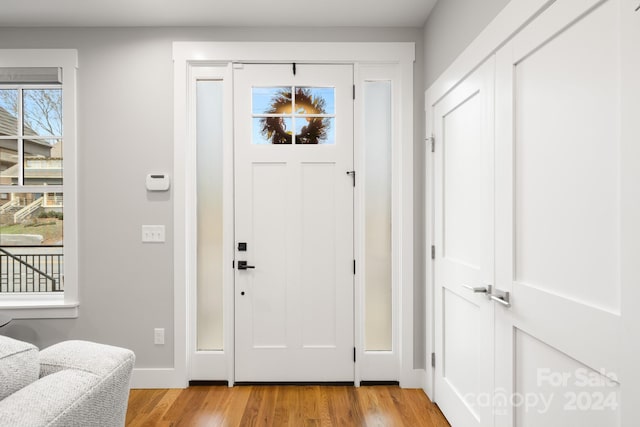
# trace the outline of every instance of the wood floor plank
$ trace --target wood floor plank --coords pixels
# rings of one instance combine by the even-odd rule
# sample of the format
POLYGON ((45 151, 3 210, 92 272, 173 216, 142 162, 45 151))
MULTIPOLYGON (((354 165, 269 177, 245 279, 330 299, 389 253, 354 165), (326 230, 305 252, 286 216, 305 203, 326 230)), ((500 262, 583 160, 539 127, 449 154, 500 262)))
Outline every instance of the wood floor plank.
POLYGON ((232 393, 233 389, 226 386, 217 386, 215 387, 207 387, 208 391, 208 395, 205 403, 201 410, 207 417, 206 425, 212 427, 223 427, 228 425, 225 421, 224 411, 232 398, 232 393))
POLYGON ((310 426, 333 427, 379 426, 384 427, 450 427, 436 405, 431 402, 421 390, 400 389, 396 386, 365 386, 357 388, 346 386, 297 386, 293 385, 261 386, 238 386, 230 388, 225 386, 198 386, 185 389, 153 390, 131 390, 126 423, 126 427, 145 427, 149 426, 168 427, 187 426, 204 427, 295 427, 310 426))
MULTIPOLYGON (((145 418, 141 420, 140 427, 150 427, 159 426, 165 423, 163 419, 166 413, 171 407, 174 402, 181 391, 177 389, 168 389, 157 402, 145 418)), ((147 405, 150 406, 151 402, 147 405)))
POLYGON ((252 387, 252 389, 247 406, 245 408, 244 415, 241 421, 241 425, 245 426, 266 427, 272 426, 275 412, 275 403, 277 399, 278 391, 278 386, 271 389, 263 387, 252 387))
POLYGON ((204 425, 198 418, 203 417, 207 418, 207 414, 200 410, 205 404, 205 399, 208 393, 207 388, 197 387, 191 387, 184 390, 170 407, 161 420, 173 422, 175 426, 185 426, 204 425))
POLYGON ((349 426, 356 425, 363 419, 359 404, 358 406, 354 387, 332 387, 328 392, 328 408, 331 420, 331 425, 338 426, 349 426))
POLYGON ((242 425, 241 422, 246 407, 248 403, 251 391, 251 387, 238 386, 231 389, 231 393, 223 414, 225 426, 233 427, 242 425))
POLYGON ((382 427, 396 425, 403 425, 400 417, 387 391, 387 388, 381 387, 362 387, 358 389, 358 398, 365 414, 366 427, 382 427))
POLYGON ((320 413, 319 404, 321 403, 318 398, 319 394, 319 386, 304 386, 302 390, 302 411, 304 416, 303 423, 304 426, 320 427, 320 413))
MULTIPOLYGON (((427 427, 433 425, 431 418, 421 417, 419 412, 424 412, 420 405, 424 405, 424 400, 426 397, 421 390, 407 390, 403 393, 401 393, 402 390, 393 388, 388 390, 392 401, 401 417, 402 423, 405 425, 414 425, 417 427, 427 427), (420 402, 418 406, 415 405, 415 401, 420 402)), ((428 404, 433 405, 430 400, 428 404)))

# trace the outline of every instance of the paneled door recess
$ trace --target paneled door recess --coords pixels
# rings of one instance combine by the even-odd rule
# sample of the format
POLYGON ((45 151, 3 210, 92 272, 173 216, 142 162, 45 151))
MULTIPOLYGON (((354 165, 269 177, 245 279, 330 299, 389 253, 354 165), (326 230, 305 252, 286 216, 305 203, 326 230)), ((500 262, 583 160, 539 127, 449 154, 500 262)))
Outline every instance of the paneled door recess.
POLYGON ((435 346, 436 358, 434 399, 454 427, 479 426, 612 427, 637 425, 639 370, 631 348, 638 348, 640 321, 638 310, 640 215, 639 118, 640 12, 633 12, 638 4, 627 0, 556 1, 549 4, 484 63, 433 104, 435 228, 435 346))
POLYGON ((354 381, 353 280, 353 177, 347 173, 353 169, 353 70, 351 65, 296 65, 268 65, 252 64, 235 67, 234 72, 235 124, 235 216, 236 256, 235 303, 236 381, 354 381))

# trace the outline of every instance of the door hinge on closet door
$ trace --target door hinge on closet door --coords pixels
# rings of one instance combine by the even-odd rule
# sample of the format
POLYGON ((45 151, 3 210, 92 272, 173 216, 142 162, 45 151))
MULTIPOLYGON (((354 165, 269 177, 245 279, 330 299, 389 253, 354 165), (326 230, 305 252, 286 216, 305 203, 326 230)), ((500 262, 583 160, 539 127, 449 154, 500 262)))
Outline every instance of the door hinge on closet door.
POLYGON ((432 153, 436 152, 435 151, 435 137, 432 135, 424 139, 429 143, 430 143, 430 148, 432 153))
POLYGON ((356 361, 356 349, 354 346, 353 351, 353 360, 355 364, 356 361))
POLYGON ((354 258, 353 263, 353 273, 355 276, 356 272, 356 261, 354 258))
POLYGON ((435 353, 431 353, 431 365, 434 369, 436 365, 436 358, 435 353))
POLYGON ((351 176, 353 181, 353 187, 357 186, 356 185, 356 171, 347 171, 346 174, 351 176))
POLYGON ((435 261, 436 253, 435 245, 432 245, 431 248, 431 259, 435 261))
POLYGON ((356 98, 356 86, 354 83, 353 88, 353 100, 357 99, 356 98))

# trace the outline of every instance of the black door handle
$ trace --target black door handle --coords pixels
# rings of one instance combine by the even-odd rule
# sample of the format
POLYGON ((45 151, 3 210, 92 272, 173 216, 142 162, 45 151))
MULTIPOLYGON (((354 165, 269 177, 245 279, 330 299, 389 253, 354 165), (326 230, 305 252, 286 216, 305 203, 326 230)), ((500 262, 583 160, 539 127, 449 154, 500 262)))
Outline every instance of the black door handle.
POLYGON ((248 266, 247 261, 238 261, 238 270, 254 269, 255 267, 256 266, 249 265, 248 266))

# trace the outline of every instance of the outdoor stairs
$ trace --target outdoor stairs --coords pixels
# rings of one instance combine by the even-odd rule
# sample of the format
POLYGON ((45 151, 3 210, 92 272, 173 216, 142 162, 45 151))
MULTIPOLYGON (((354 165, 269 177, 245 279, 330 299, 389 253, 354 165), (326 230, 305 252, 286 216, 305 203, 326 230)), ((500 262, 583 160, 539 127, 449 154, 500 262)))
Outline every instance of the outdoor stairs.
POLYGON ((0 224, 5 225, 14 223, 14 214, 23 208, 20 206, 13 206, 8 208, 1 214, 0 215, 0 224))

